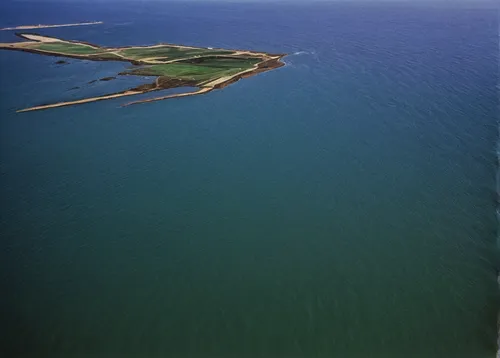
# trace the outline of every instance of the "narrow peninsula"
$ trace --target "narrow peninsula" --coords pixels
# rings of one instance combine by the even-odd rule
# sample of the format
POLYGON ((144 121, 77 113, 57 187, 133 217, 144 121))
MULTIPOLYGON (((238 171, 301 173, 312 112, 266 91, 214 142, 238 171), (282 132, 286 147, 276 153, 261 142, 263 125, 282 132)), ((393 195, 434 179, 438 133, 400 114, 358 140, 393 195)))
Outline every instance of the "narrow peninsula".
POLYGON ((1 28, 0 31, 15 30, 29 30, 33 29, 52 28, 62 27, 81 26, 94 25, 103 24, 103 22, 101 21, 95 21, 91 22, 84 22, 68 24, 57 24, 51 25, 47 24, 29 25, 24 25, 15 27, 11 27, 1 28))
POLYGON ((281 60, 286 54, 273 54, 244 50, 232 50, 176 45, 164 43, 150 46, 102 47, 85 42, 65 40, 32 33, 15 34, 27 41, 11 43, 0 43, 0 49, 29 52, 44 55, 96 61, 121 61, 131 63, 134 67, 117 75, 155 76, 153 82, 122 91, 95 97, 84 98, 72 101, 45 104, 18 110, 18 112, 25 112, 88 103, 98 101, 142 94, 157 91, 176 88, 190 88, 190 91, 129 102, 123 106, 167 99, 205 94, 214 90, 223 88, 241 79, 284 66, 281 60))

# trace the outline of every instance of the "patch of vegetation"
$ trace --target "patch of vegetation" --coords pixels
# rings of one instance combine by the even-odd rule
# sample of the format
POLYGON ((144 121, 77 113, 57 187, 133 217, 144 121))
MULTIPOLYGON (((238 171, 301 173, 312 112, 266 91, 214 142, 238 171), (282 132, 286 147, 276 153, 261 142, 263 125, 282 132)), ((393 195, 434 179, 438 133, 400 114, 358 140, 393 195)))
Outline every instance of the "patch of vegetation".
POLYGON ((91 54, 95 54, 100 52, 103 50, 93 48, 85 45, 76 44, 72 43, 60 42, 56 42, 52 43, 42 43, 34 45, 32 48, 41 50, 66 54, 72 55, 91 54))
POLYGON ((183 61, 174 63, 155 65, 144 67, 125 72, 125 74, 148 76, 159 76, 183 80, 193 81, 198 83, 236 74, 251 68, 262 60, 258 58, 226 58, 210 57, 200 59, 183 61))
POLYGON ((125 49, 120 51, 120 53, 129 58, 139 60, 144 58, 165 57, 171 60, 204 55, 222 55, 231 54, 231 51, 215 50, 206 49, 200 48, 180 48, 168 46, 162 46, 164 47, 146 48, 141 48, 125 49))
POLYGON ((206 57, 181 61, 177 63, 188 63, 207 67, 228 68, 241 68, 242 70, 251 68, 258 63, 262 61, 262 59, 253 57, 244 58, 244 57, 212 57, 206 57))
POLYGON ((243 71, 239 68, 223 68, 202 66, 190 64, 186 64, 172 63, 173 64, 155 65, 134 70, 126 73, 128 74, 150 76, 162 76, 199 82, 217 78, 234 74, 243 71))
POLYGON ((107 59, 112 60, 127 61, 121 57, 116 55, 117 54, 109 53, 99 53, 101 54, 91 55, 89 57, 91 60, 92 58, 99 59, 107 59))

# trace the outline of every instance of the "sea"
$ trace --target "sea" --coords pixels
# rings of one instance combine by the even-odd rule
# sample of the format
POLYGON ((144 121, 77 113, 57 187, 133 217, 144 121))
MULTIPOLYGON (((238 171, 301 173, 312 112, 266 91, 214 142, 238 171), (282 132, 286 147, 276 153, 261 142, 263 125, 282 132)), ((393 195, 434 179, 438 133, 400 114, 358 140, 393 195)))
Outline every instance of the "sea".
MULTIPOLYGON (((117 91, 152 81, 148 78, 125 76, 109 82, 89 82, 127 69, 132 65, 121 62, 94 62, 69 59, 67 64, 56 64, 57 58, 19 52, 0 51, 0 353, 1 357, 122 358, 314 358, 492 358, 496 356, 500 257, 498 253, 499 71, 499 10, 487 7, 435 3, 324 2, 20 1, 4 0, 0 6, 0 27, 102 20, 102 25, 33 30, 40 34, 110 46, 167 43, 284 53, 286 66, 238 82, 219 91, 200 96, 122 107, 130 98, 27 113, 15 113, 25 107, 117 91)), ((18 41, 14 31, 0 31, 0 42, 18 41)))

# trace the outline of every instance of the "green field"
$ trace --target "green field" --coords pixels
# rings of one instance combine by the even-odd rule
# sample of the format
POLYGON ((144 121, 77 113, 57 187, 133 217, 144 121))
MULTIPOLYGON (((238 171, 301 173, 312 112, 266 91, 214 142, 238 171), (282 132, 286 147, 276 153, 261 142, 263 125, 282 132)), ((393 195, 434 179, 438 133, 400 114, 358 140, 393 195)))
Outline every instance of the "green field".
POLYGON ((195 49, 187 48, 187 49, 168 46, 163 47, 149 48, 143 48, 125 49, 120 51, 121 54, 127 57, 132 59, 139 60, 143 58, 164 57, 168 58, 170 60, 178 59, 196 56, 205 55, 224 55, 231 54, 233 51, 214 50, 199 48, 193 48, 195 49))
MULTIPOLYGON (((195 64, 201 66, 209 67, 226 68, 243 68, 243 69, 252 67, 256 64, 262 61, 262 59, 253 57, 246 58, 218 57, 210 57, 202 59, 202 62, 195 64)), ((182 61, 178 63, 184 63, 189 61, 182 61)))
POLYGON ((47 51, 62 53, 70 55, 77 55, 96 54, 103 51, 100 49, 95 49, 89 46, 71 43, 61 42, 54 43, 42 43, 30 46, 30 48, 42 50, 47 51))
POLYGON ((235 51, 217 49, 177 47, 172 45, 162 45, 155 47, 117 48, 104 48, 94 47, 81 43, 60 41, 62 42, 43 42, 27 45, 28 48, 52 53, 59 56, 79 55, 92 60, 106 60, 129 61, 137 66, 119 74, 162 77, 163 84, 171 80, 196 84, 200 86, 223 77, 232 76, 241 72, 251 69, 264 60, 262 56, 242 55, 235 55, 235 51), (155 60, 148 61, 147 58, 155 60))
POLYGON ((162 65, 156 65, 140 68, 127 72, 128 74, 150 76, 162 76, 187 80, 193 80, 199 82, 206 81, 232 75, 251 68, 257 63, 261 61, 260 59, 248 58, 239 59, 231 58, 212 58, 200 63, 186 63, 180 62, 162 65))
POLYGON ((91 55, 90 54, 89 59, 107 59, 112 60, 127 61, 127 60, 115 54, 111 53, 98 53, 100 54, 91 55))

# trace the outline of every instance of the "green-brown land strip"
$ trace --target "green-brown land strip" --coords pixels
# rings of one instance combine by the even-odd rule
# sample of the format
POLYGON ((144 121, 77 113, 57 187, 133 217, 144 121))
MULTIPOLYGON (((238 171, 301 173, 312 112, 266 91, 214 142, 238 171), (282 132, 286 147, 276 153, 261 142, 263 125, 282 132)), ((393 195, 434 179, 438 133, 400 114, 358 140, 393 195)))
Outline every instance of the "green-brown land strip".
POLYGON ((156 77, 154 82, 119 92, 71 101, 40 105, 19 110, 18 112, 32 111, 86 103, 181 87, 193 87, 197 90, 131 102, 126 105, 204 94, 216 89, 223 88, 243 78, 280 67, 285 64, 280 60, 286 55, 242 50, 232 50, 196 47, 167 44, 161 44, 149 46, 103 47, 84 42, 66 40, 35 34, 24 34, 16 34, 27 41, 11 43, 0 43, 0 49, 29 52, 45 55, 97 61, 123 61, 131 63, 136 66, 118 75, 135 75, 156 77))

